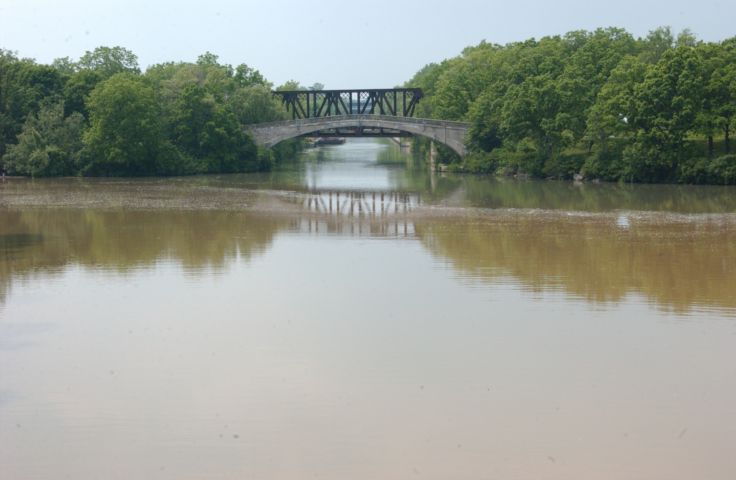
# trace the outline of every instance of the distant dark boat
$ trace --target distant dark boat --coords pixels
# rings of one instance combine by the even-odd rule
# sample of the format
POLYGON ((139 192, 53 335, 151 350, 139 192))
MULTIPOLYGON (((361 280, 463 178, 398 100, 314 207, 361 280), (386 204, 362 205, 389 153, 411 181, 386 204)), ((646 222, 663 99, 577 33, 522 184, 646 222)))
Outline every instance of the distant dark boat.
POLYGON ((314 146, 333 145, 341 145, 346 142, 345 138, 337 137, 321 137, 314 141, 314 146))

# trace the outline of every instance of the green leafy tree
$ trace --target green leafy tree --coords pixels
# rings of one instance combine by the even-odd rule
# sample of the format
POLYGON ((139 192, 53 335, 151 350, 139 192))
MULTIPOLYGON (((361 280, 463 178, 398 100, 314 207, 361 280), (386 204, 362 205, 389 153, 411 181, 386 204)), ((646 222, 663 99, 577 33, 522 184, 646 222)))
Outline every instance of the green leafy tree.
POLYGON ((214 96, 201 87, 193 85, 186 88, 180 100, 174 130, 174 144, 190 157, 202 163, 202 171, 222 173, 242 172, 255 169, 256 153, 255 146, 243 132, 234 114, 217 102, 214 96))
POLYGON ((634 112, 631 121, 636 133, 633 144, 628 147, 624 153, 624 159, 637 181, 676 181, 677 165, 687 151, 684 144, 686 136, 693 128, 701 107, 702 83, 702 64, 695 50, 689 47, 681 47, 666 52, 653 68, 648 71, 642 83, 636 86, 634 98, 634 112))
POLYGON ((717 110, 719 124, 724 133, 724 140, 725 150, 727 154, 731 152, 730 141, 730 133, 736 126, 736 63, 731 63, 725 67, 718 79, 719 86, 718 89, 723 92, 723 103, 720 104, 717 110))
POLYGON ((271 84, 256 70, 243 64, 234 69, 228 65, 221 65, 217 56, 209 52, 199 57, 197 64, 185 63, 156 65, 146 72, 146 76, 155 87, 157 97, 162 109, 162 123, 173 145, 181 152, 188 171, 205 172, 236 172, 270 168, 270 159, 280 156, 258 155, 252 141, 243 132, 243 125, 285 119, 283 108, 271 95, 271 84))
POLYGON ((52 63, 52 67, 59 71, 63 75, 69 76, 73 74, 79 70, 79 65, 67 56, 68 57, 56 58, 52 63))
MULTIPOLYGON (((523 171, 535 175, 571 176, 576 170, 598 178, 643 181, 687 181, 691 178, 731 178, 724 168, 718 167, 719 174, 710 175, 707 163, 693 170, 692 156, 701 134, 713 145, 715 136, 722 135, 728 153, 736 108, 733 95, 736 84, 736 38, 718 44, 702 43, 687 29, 675 37, 669 27, 660 27, 641 39, 635 39, 625 30, 613 28, 574 32, 499 46, 485 43, 465 49, 458 57, 424 67, 406 85, 423 87, 425 95, 417 111, 433 118, 470 121, 467 143, 471 153, 463 167, 486 172, 495 165, 505 172, 523 171)), ((725 165, 731 160, 720 158, 717 165, 725 165)))
POLYGON ((471 124, 468 141, 474 149, 489 152, 503 144, 504 135, 502 131, 504 98, 495 94, 492 90, 486 90, 472 105, 469 114, 471 124))
POLYGON ((444 71, 446 71, 449 65, 449 61, 445 61, 439 64, 433 63, 426 65, 413 76, 414 77, 403 85, 406 87, 414 87, 422 89, 424 96, 422 100, 418 104, 415 111, 417 117, 422 118, 434 118, 434 105, 436 97, 436 90, 438 81, 444 71))
POLYGON ((34 176, 46 176, 75 175, 78 171, 79 156, 82 148, 82 141, 83 117, 77 112, 65 118, 63 104, 61 102, 43 106, 37 114, 29 116, 25 123, 22 131, 18 136, 18 143, 10 146, 4 158, 6 167, 11 174, 34 176))
POLYGON ((607 29, 599 29, 594 32, 575 32, 564 37, 571 54, 557 83, 561 103, 559 116, 560 127, 572 133, 574 142, 579 142, 584 136, 586 129, 586 121, 599 93, 613 71, 627 55, 633 55, 636 51, 636 43, 633 37, 622 29, 611 28, 607 29))
POLYGON ((219 67, 220 65, 219 60, 219 56, 211 52, 208 51, 198 56, 196 63, 201 66, 212 66, 219 67))
POLYGON ((679 33, 675 42, 675 47, 696 47, 699 43, 694 33, 689 29, 684 29, 679 33))
POLYGON ((55 60, 52 66, 37 65, 31 60, 17 58, 13 53, 0 50, 0 157, 7 147, 19 143, 5 163, 12 172, 33 175, 58 175, 76 172, 91 175, 161 175, 209 172, 232 172, 271 168, 271 163, 292 155, 301 142, 289 142, 273 152, 259 152, 242 127, 246 124, 284 119, 283 107, 271 96, 271 85, 259 71, 245 64, 236 67, 220 63, 218 56, 207 51, 194 63, 168 63, 153 66, 141 77, 136 55, 123 47, 98 47, 75 62, 66 57, 55 60), (79 132, 82 124, 88 127, 83 139, 82 156, 76 155, 79 150, 59 140, 63 132, 79 132), (54 109, 39 111, 39 105, 54 105, 54 109))
POLYGON ((233 79, 238 86, 242 88, 255 87, 265 87, 270 89, 271 85, 259 71, 245 64, 241 64, 236 67, 233 79))
POLYGON ((87 51, 80 59, 78 63, 78 68, 93 70, 100 74, 105 79, 119 73, 140 73, 137 56, 129 50, 119 46, 111 47, 100 46, 91 51, 87 51))
POLYGON ((660 27, 650 32, 644 40, 640 42, 642 48, 641 57, 643 61, 653 64, 657 63, 664 53, 675 47, 675 40, 670 27, 666 27, 660 27))
POLYGON ((730 135, 733 122, 736 117, 736 77, 736 43, 724 42, 720 44, 704 44, 697 46, 703 66, 704 87, 702 109, 697 119, 698 130, 708 138, 708 156, 714 156, 714 134, 723 133, 725 153, 730 153, 730 135))
POLYGON ((540 174, 543 160, 559 150, 569 138, 565 138, 563 132, 558 129, 557 120, 560 104, 560 97, 554 80, 550 74, 526 78, 521 84, 512 86, 507 93, 502 113, 503 117, 502 127, 504 131, 512 141, 532 140, 538 155, 537 163, 528 169, 527 173, 540 174))
POLYGON ((44 98, 59 95, 62 87, 62 79, 60 73, 52 67, 44 65, 39 65, 28 59, 19 59, 11 52, 0 49, 0 157, 5 153, 6 145, 15 143, 16 137, 20 132, 28 116, 37 112, 44 98))
POLYGON ((88 111, 86 103, 87 99, 99 82, 103 80, 102 75, 96 71, 92 70, 81 70, 69 76, 63 88, 64 108, 67 115, 73 112, 80 112, 86 119, 88 116, 88 111))
POLYGON ((90 118, 90 129, 84 134, 85 156, 84 174, 114 176, 130 176, 153 175, 160 172, 159 166, 167 163, 166 155, 169 154, 160 124, 160 110, 155 97, 153 88, 143 79, 136 75, 124 73, 113 76, 99 84, 90 95, 88 103, 90 118))
POLYGON ((231 108, 237 119, 243 125, 277 121, 284 120, 287 118, 286 112, 282 105, 273 97, 269 87, 261 85, 255 85, 250 87, 238 89, 229 100, 231 108))
POLYGON ((304 89, 297 80, 289 80, 275 89, 278 91, 287 91, 300 90, 304 90, 304 89))
POLYGON ((461 120, 466 118, 472 103, 492 81, 494 73, 494 60, 497 46, 483 42, 476 47, 465 50, 460 58, 451 60, 437 80, 434 103, 434 114, 441 118, 449 120, 461 120))
POLYGON ((702 103, 700 111, 696 119, 697 130, 702 134, 706 136, 708 145, 708 156, 712 157, 714 153, 714 135, 719 130, 717 109, 718 105, 722 98, 722 82, 717 81, 722 68, 720 54, 720 45, 712 44, 702 44, 697 50, 703 66, 702 72, 705 91, 702 97, 702 103))
POLYGON ((631 121, 636 115, 635 93, 638 85, 643 82, 649 66, 637 57, 628 55, 613 70, 598 94, 595 103, 591 108, 587 116, 585 137, 592 155, 585 161, 584 168, 586 175, 610 180, 617 180, 631 177, 631 173, 621 161, 622 148, 632 140, 635 130, 631 121))
POLYGON ((162 111, 162 121, 170 138, 173 138, 173 129, 179 121, 177 117, 180 113, 180 105, 181 99, 187 89, 195 86, 205 89, 219 103, 227 102, 238 88, 236 86, 231 74, 232 70, 228 66, 223 67, 217 63, 215 55, 206 54, 206 62, 201 55, 199 63, 170 63, 155 65, 148 70, 145 76, 155 88, 157 99, 162 111))

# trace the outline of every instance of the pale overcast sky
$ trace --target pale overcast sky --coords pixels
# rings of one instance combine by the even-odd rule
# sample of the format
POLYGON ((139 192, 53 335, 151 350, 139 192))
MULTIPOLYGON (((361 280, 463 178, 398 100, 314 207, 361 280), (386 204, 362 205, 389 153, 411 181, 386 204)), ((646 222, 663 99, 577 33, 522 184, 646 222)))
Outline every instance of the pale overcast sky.
POLYGON ((0 0, 0 47, 45 63, 66 55, 75 59, 99 45, 126 47, 138 55, 142 67, 165 61, 194 61, 199 54, 208 51, 218 54, 222 62, 234 64, 245 63, 258 69, 277 85, 294 78, 306 86, 318 81, 330 88, 371 88, 392 87, 410 78, 423 65, 457 55, 466 46, 485 40, 498 44, 595 27, 621 26, 638 37, 661 25, 670 25, 676 32, 688 27, 703 40, 721 40, 735 35, 736 0, 619 0, 600 2, 592 0, 512 0, 503 2, 471 0, 375 0, 371 1, 327 0, 298 1, 282 0, 254 1, 128 0, 124 1, 58 0, 0 0))

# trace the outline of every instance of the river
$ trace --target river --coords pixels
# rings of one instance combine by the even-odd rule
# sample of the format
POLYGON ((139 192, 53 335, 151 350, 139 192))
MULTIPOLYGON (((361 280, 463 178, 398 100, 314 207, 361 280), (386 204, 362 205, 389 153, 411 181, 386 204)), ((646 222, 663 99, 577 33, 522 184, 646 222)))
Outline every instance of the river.
POLYGON ((647 186, 524 181, 433 174, 389 141, 357 140, 305 152, 301 166, 265 174, 159 179, 6 179, 0 186, 0 479, 43 479, 598 479, 727 480, 736 472, 736 191, 733 187, 647 186))

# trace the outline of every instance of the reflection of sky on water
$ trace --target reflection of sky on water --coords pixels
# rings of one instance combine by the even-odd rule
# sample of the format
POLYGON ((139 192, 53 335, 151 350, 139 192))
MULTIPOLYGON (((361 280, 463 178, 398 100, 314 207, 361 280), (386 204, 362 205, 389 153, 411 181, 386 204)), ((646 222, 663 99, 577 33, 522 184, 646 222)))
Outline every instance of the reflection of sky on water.
POLYGON ((50 333, 55 328, 53 322, 33 323, 34 322, 12 323, 3 320, 2 311, 0 311, 0 350, 5 351, 10 351, 33 347, 36 343, 38 335, 50 333))
POLYGON ((322 147, 316 154, 306 157, 310 160, 306 163, 304 176, 305 186, 310 189, 327 190, 331 189, 342 190, 390 190, 394 187, 389 169, 376 166, 376 158, 380 153, 389 149, 390 145, 363 139, 348 139, 345 144, 338 147, 322 147))

